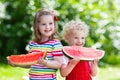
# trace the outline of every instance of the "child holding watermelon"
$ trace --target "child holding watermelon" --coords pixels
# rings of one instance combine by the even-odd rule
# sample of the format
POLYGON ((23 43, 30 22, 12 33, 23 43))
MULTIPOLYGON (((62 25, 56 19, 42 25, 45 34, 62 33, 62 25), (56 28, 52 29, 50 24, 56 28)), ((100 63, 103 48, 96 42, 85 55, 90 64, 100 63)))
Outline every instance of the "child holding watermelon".
MULTIPOLYGON (((98 64, 97 66, 98 62, 98 58, 97 60, 90 61, 86 60, 80 60, 80 58, 76 57, 72 58, 74 59, 68 59, 67 57, 63 58, 65 59, 64 64, 62 64, 60 71, 61 69, 61 75, 64 77, 66 77, 66 80, 92 80, 92 77, 90 76, 96 76, 97 72, 98 64)), ((63 36, 65 40, 69 45, 70 46, 84 46, 85 42, 85 39, 88 33, 88 29, 85 23, 84 23, 80 21, 71 21, 67 23, 63 28, 63 36)))
MULTIPOLYGON (((29 46, 29 53, 32 54, 43 51, 44 52, 46 52, 46 58, 44 59, 45 58, 40 58, 37 62, 37 63, 31 65, 30 68, 29 76, 29 80, 56 80, 56 73, 57 69, 61 67, 62 62, 61 58, 63 57, 62 48, 63 47, 61 43, 57 37, 57 17, 53 11, 46 9, 42 8, 44 9, 39 10, 36 14, 34 20, 33 29, 34 35, 32 40, 30 41, 29 46)), ((9 63, 12 65, 15 65, 13 64, 9 63)))

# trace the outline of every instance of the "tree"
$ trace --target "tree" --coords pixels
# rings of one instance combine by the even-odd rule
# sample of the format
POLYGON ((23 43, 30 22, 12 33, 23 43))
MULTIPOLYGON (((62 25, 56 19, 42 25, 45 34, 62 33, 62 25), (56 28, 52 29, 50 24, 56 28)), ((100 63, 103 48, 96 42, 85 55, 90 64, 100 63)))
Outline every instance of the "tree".
MULTIPOLYGON (((0 7, 2 3, 4 7, 4 10, 2 11, 4 15, 4 17, 0 16, 0 48, 1 52, 0 53, 4 53, 5 54, 0 54, 2 56, 7 56, 11 54, 17 53, 18 54, 22 53, 26 53, 25 48, 31 37, 32 31, 30 30, 32 26, 33 20, 33 18, 37 10, 42 7, 46 7, 50 9, 55 9, 59 19, 58 25, 59 23, 59 33, 61 33, 62 29, 63 26, 64 28, 64 23, 65 23, 72 19, 85 21, 89 27, 89 35, 86 41, 86 46, 89 47, 96 47, 96 48, 105 50, 106 53, 102 61, 106 63, 107 62, 108 63, 115 64, 120 63, 119 59, 120 59, 119 57, 118 57, 120 53, 119 54, 120 48, 119 50, 120 44, 120 35, 119 37, 120 29, 119 31, 120 22, 119 24, 120 18, 120 11, 119 13, 120 5, 120 1, 118 0, 72 0, 65 0, 67 1, 61 0, 25 0, 24 2, 21 0, 13 1, 15 0, 6 1, 8 0, 1 0, 0 5, 0 7), (22 2, 22 6, 21 4, 22 2)), ((65 40, 62 40, 64 45, 66 45, 64 41, 65 40)))

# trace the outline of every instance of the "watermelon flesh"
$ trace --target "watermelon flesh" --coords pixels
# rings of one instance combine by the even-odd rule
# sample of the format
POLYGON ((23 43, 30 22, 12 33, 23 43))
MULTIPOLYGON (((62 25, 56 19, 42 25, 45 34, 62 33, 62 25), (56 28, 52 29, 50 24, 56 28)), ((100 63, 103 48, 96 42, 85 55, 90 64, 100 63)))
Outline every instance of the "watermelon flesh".
POLYGON ((12 55, 7 57, 7 60, 11 63, 17 66, 26 66, 31 65, 36 63, 39 58, 45 58, 46 54, 45 52, 34 52, 36 53, 31 53, 19 55, 12 55))
POLYGON ((88 60, 101 59, 103 57, 105 52, 102 50, 95 49, 91 48, 82 47, 78 46, 64 46, 63 49, 63 53, 68 57, 72 59, 72 58, 79 57, 81 61, 82 60, 88 60))

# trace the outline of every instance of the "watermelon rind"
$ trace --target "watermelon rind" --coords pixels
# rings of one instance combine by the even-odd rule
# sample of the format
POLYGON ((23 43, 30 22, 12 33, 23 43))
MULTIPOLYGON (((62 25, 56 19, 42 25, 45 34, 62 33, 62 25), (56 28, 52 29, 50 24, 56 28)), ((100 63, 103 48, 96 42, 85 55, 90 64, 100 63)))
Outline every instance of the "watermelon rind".
POLYGON ((45 60, 47 56, 47 52, 44 52, 43 60, 44 58, 45 60))
POLYGON ((62 51, 63 53, 67 58, 72 59, 73 59, 73 56, 67 54, 67 53, 63 48, 62 51))

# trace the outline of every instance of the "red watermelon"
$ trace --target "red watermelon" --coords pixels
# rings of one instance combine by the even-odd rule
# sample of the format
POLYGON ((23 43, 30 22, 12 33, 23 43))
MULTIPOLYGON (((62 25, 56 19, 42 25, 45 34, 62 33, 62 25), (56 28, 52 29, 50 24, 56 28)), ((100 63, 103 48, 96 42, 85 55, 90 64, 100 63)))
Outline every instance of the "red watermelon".
POLYGON ((99 50, 97 49, 84 47, 76 46, 64 46, 63 48, 63 52, 67 57, 71 58, 71 59, 75 57, 79 57, 81 61, 82 60, 90 60, 99 59, 103 58, 105 52, 103 50, 99 50))
POLYGON ((7 57, 7 60, 11 63, 17 66, 25 66, 33 64, 35 64, 39 58, 43 57, 43 59, 46 55, 46 53, 44 52, 37 52, 35 53, 31 53, 19 55, 12 55, 7 57))

